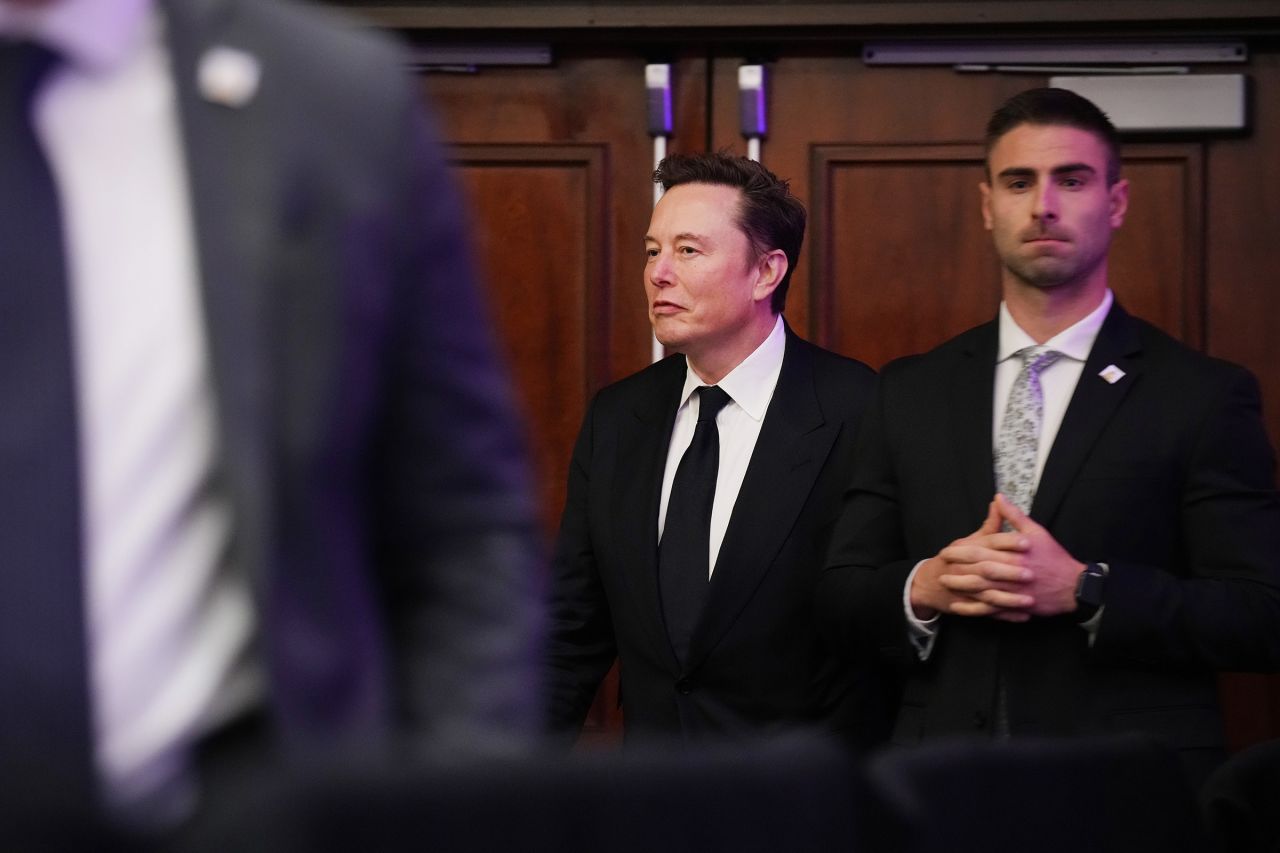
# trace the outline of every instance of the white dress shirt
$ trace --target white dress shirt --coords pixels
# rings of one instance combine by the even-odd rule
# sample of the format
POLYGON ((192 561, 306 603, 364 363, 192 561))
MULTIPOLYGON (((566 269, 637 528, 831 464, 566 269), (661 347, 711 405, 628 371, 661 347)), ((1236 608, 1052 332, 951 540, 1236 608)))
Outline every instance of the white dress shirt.
POLYGON ((35 121, 59 190, 67 252, 79 413, 88 657, 96 756, 107 802, 125 813, 140 810, 158 823, 174 817, 192 801, 185 758, 189 743, 261 697, 260 677, 248 654, 255 628, 248 585, 226 566, 231 517, 228 502, 213 492, 211 477, 216 450, 215 420, 186 169, 162 16, 150 0, 63 0, 29 8, 0 3, 0 33, 30 38, 57 49, 65 60, 39 93, 35 121))
MULTIPOLYGON (((1095 340, 1114 300, 1112 292, 1107 289, 1101 302, 1091 313, 1044 343, 1044 348, 1061 352, 1064 356, 1039 373, 1043 395, 1043 415, 1035 471, 1035 485, 1037 485, 1064 416, 1095 340)), ((1014 356, 1018 351, 1038 344, 1013 319, 1006 305, 1002 300, 998 318, 999 335, 994 383, 992 447, 996 443, 1008 399, 1023 362, 1014 356)), ((936 637, 938 616, 921 621, 910 606, 909 594, 915 574, 920 568, 919 562, 908 577, 902 596, 911 638, 921 658, 926 660, 936 637)))
MULTIPOLYGON (((719 466, 710 524, 709 575, 713 573, 718 554, 780 373, 785 350, 785 333, 783 321, 779 315, 769 337, 717 384, 732 400, 717 414, 716 423, 720 441, 719 466)), ((661 495, 658 522, 659 540, 663 533, 672 484, 680 460, 691 443, 698 417, 699 399, 694 390, 705 385, 692 369, 688 370, 669 445, 661 495)))

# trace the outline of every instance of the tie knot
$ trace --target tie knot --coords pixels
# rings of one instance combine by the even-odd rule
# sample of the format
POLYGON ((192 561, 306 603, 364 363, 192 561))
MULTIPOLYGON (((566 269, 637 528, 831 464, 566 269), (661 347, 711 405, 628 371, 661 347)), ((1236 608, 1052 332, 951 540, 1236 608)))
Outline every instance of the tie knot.
POLYGON ((699 423, 714 419, 722 408, 729 403, 731 399, 727 393, 718 386, 705 386, 695 389, 700 401, 698 419, 699 423))
POLYGON ((1037 375, 1063 357, 1063 353, 1055 350, 1045 349, 1040 346, 1031 346, 1017 351, 1014 355, 1020 358, 1025 369, 1037 375))
POLYGON ((0 40, 0 103, 6 110, 16 108, 21 119, 28 120, 30 107, 34 95, 48 74, 58 63, 58 53, 36 42, 0 40))

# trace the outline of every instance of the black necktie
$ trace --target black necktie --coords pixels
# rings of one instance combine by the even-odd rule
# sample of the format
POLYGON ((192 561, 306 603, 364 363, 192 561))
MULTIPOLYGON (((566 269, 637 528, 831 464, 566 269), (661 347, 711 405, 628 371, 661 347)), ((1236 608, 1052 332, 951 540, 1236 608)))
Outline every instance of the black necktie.
POLYGON ((706 597, 709 579, 709 527, 719 465, 719 437, 715 417, 730 400, 726 392, 716 386, 698 387, 699 413, 694 435, 676 470, 669 498, 663 534, 659 547, 659 580, 663 612, 669 637, 680 663, 685 663, 690 638, 706 597))
POLYGON ((68 803, 86 801, 92 780, 84 608, 81 580, 81 525, 75 391, 67 279, 58 199, 51 171, 34 132, 32 110, 35 92, 56 61, 52 52, 31 44, 0 41, 0 767, 6 796, 16 791, 31 799, 51 796, 68 803), (16 776, 22 779, 21 790, 11 784, 16 776))

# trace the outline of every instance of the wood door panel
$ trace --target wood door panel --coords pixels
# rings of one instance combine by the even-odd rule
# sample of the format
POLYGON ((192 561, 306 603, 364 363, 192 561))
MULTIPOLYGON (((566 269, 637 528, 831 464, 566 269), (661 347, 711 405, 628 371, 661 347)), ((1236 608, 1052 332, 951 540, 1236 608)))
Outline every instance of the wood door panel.
POLYGON ((1130 206, 1123 226, 1116 234, 1109 259, 1109 282, 1119 301, 1132 313, 1145 319, 1194 348, 1201 348, 1204 336, 1203 215, 1205 201, 1202 180, 1202 146, 1195 144, 1131 145, 1125 149, 1123 175, 1130 181, 1130 206))
POLYGON ((546 530, 553 530, 558 521, 571 451, 590 393, 606 380, 609 291, 599 285, 607 276, 603 246, 607 245, 607 220, 602 204, 604 189, 604 152, 600 146, 494 146, 456 145, 453 158, 474 211, 474 238, 483 277, 487 284, 499 334, 530 429, 536 481, 546 530), (549 247, 554 247, 555 264, 545 262, 549 247))
POLYGON ((1272 444, 1280 448, 1280 354, 1276 343, 1280 336, 1280 155, 1280 51, 1254 52, 1250 70, 1253 86, 1252 133, 1218 141, 1209 149, 1207 168, 1213 177, 1208 187, 1208 218, 1209 250, 1206 260, 1206 278, 1211 284, 1207 309, 1206 349, 1210 354, 1238 362, 1252 369, 1260 380, 1272 444))
POLYGON ((976 185, 981 178, 980 149, 975 146, 814 146, 811 229, 813 337, 835 350, 861 359, 877 368, 893 358, 926 350, 963 330, 990 319, 998 300, 994 283, 999 273, 979 216, 976 185))

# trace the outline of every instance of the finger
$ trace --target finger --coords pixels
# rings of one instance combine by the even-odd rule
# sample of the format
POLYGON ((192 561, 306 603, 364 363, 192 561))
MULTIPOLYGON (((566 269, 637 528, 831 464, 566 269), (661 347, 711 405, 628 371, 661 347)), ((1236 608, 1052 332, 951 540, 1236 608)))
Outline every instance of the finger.
POLYGON ((987 515, 982 524, 976 532, 980 534, 998 533, 1001 527, 1002 519, 995 500, 993 500, 989 503, 987 515))
POLYGON ((997 608, 1012 610, 1025 610, 1034 607, 1035 601, 1033 596, 1023 593, 1009 591, 993 587, 983 591, 975 596, 977 600, 997 608))
POLYGON ((996 607, 1010 607, 1016 610, 1029 610, 1036 607, 1036 595, 1024 584, 1011 584, 993 583, 976 575, 952 575, 940 584, 943 590, 957 598, 966 598, 996 607))
POLYGON ((941 575, 938 582, 946 590, 954 595, 967 597, 997 606, 1021 608, 1034 606, 1035 599, 1025 584, 1013 584, 991 581, 981 575, 971 574, 941 575))
POLYGON ((1023 533, 1015 531, 1009 532, 1001 532, 985 536, 980 544, 986 547, 1001 551, 1016 552, 1024 552, 1030 549, 1031 545, 1030 539, 1023 533))
POLYGON ((980 534, 974 534, 964 538, 953 541, 948 547, 974 546, 983 547, 1006 551, 1024 551, 1030 548, 1030 539, 1026 534, 1014 531, 980 534))
MULTIPOLYGON (((989 590, 996 590, 1025 597, 1030 599, 1031 595, 1026 584, 1008 583, 990 580, 980 575, 973 574, 940 575, 939 584, 948 592, 957 595, 975 598, 982 598, 982 594, 989 590)), ((1016 603, 1008 606, 1023 606, 1016 603)))
POLYGON ((1022 534, 1027 534, 1039 529, 1039 525, 1018 507, 1011 502, 1005 495, 997 493, 995 501, 999 512, 1003 520, 1008 521, 1013 530, 1022 534))
MULTIPOLYGON (((987 562, 1017 567, 1025 565, 1025 559, 1022 549, 992 548, 976 542, 948 546, 941 551, 938 556, 949 564, 959 567, 987 562)), ((1011 544, 1016 544, 1017 534, 1014 539, 1007 540, 1011 544)))
POLYGON ((990 583, 1023 586, 1033 581, 1035 577, 1034 571, 1022 564, 1020 560, 1016 562, 1006 560, 985 561, 975 566, 976 571, 990 583))
POLYGON ((959 595, 970 596, 989 588, 990 584, 981 576, 972 574, 948 574, 939 576, 938 581, 941 586, 948 591, 959 595))
POLYGON ((958 615, 965 616, 987 616, 997 612, 995 608, 985 603, 971 599, 964 598, 955 600, 947 608, 948 612, 958 615))

